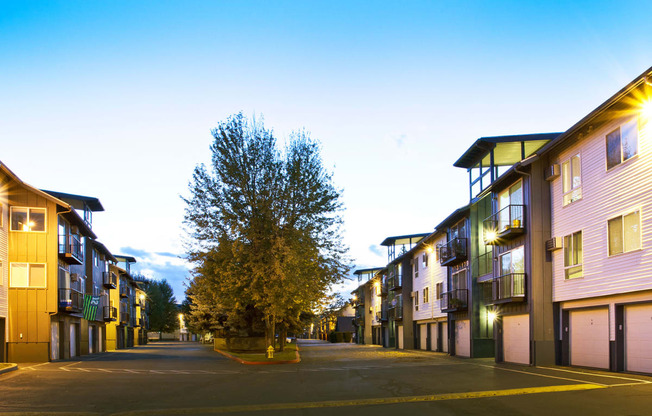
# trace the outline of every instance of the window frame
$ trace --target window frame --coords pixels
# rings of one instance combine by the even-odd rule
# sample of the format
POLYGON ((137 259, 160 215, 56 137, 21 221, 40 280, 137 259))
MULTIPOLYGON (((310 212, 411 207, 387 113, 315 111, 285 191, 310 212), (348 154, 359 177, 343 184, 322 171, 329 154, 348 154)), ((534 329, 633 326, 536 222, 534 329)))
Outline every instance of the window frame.
POLYGON ((429 287, 425 287, 424 289, 423 287, 422 302, 424 304, 430 303, 429 302, 429 287))
POLYGON ((28 289, 47 289, 48 285, 47 263, 41 263, 19 262, 10 262, 9 267, 9 288, 28 289), (18 286, 13 284, 12 279, 12 265, 27 265, 28 279, 28 286, 18 286), (45 277, 44 282, 44 286, 34 286, 30 285, 31 281, 31 266, 33 265, 43 266, 44 274, 45 277))
MULTIPOLYGON (((580 279, 584 277, 583 262, 584 246, 583 237, 583 230, 579 230, 571 233, 563 237, 563 256, 564 280, 571 280, 580 279), (579 257, 579 262, 575 264, 566 264, 566 240, 568 237, 573 245, 571 250, 575 250, 573 237, 577 234, 580 234, 581 243, 582 249, 581 254, 579 257), (569 272, 573 269, 579 267, 580 269, 580 276, 569 277, 569 272)), ((572 255, 571 260, 572 262, 572 255)))
POLYGON ((562 186, 562 206, 564 207, 569 205, 582 199, 583 198, 582 189, 582 165, 581 167, 582 160, 581 153, 579 152, 572 155, 568 158, 562 161, 560 165, 561 166, 562 186), (572 162, 574 158, 579 158, 579 175, 580 181, 579 185, 574 187, 572 181, 574 176, 573 173, 573 166, 572 162), (570 188, 566 191, 564 191, 565 180, 564 169, 564 163, 568 163, 569 167, 570 181, 570 188), (579 191, 579 197, 576 199, 571 199, 566 203, 566 196, 572 196, 573 193, 579 191))
POLYGON ((624 164, 624 163, 634 159, 639 155, 639 151, 641 123, 639 117, 635 117, 621 123, 615 128, 611 130, 604 135, 605 151, 605 166, 607 172, 624 164), (636 152, 628 158, 624 160, 624 153, 622 135, 622 127, 635 122, 636 124, 636 152), (609 141, 608 136, 612 134, 618 130, 619 138, 620 162, 610 167, 609 164, 609 156, 608 145, 609 141))
POLYGON ((637 208, 626 211, 621 214, 608 218, 606 222, 607 234, 607 248, 607 257, 612 257, 621 255, 642 250, 642 217, 643 213, 641 208, 637 206, 637 208), (639 247, 625 251, 625 223, 624 218, 638 211, 638 246, 639 247), (621 220, 621 229, 622 251, 617 253, 612 254, 610 249, 611 243, 611 237, 609 225, 610 221, 618 218, 622 219, 621 220))
POLYGON ((37 207, 15 206, 10 206, 9 221, 9 231, 14 232, 18 232, 25 233, 29 232, 38 233, 46 233, 48 228, 47 213, 48 210, 47 207, 37 207), (30 230, 13 229, 13 217, 14 209, 23 209, 27 210, 27 221, 29 225, 32 210, 43 210, 44 220, 44 226, 42 231, 29 229, 30 230))
MULTIPOLYGON (((506 274, 512 274, 519 273, 526 274, 527 267, 526 266, 526 256, 525 245, 523 244, 501 253, 498 257, 498 270, 500 270, 500 274, 497 276, 504 276, 502 266, 502 258, 509 254, 511 257, 513 252, 518 250, 522 250, 523 254, 523 272, 517 272, 511 271, 506 274)), ((510 260, 510 270, 513 269, 514 263, 512 257, 510 260)))

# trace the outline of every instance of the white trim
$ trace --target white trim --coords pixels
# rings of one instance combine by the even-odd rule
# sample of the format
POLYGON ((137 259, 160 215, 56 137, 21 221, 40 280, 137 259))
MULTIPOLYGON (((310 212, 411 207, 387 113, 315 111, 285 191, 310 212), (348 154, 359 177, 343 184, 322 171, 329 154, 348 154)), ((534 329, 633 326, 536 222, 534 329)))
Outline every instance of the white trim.
POLYGON ((639 205, 638 207, 625 211, 621 211, 621 213, 614 216, 608 217, 606 220, 606 243, 607 241, 606 250, 607 258, 609 258, 625 254, 644 250, 643 249, 643 245, 642 236, 643 232, 642 228, 643 218, 643 210, 639 205), (640 213, 639 214, 639 245, 637 249, 625 251, 624 219, 625 216, 636 212, 640 213), (609 221, 620 217, 622 220, 621 229, 622 235, 621 235, 623 247, 623 251, 619 253, 610 254, 609 250, 610 248, 610 244, 609 221))
POLYGON ((9 231, 12 232, 29 233, 27 232, 36 233, 46 233, 48 229, 47 211, 48 211, 47 207, 37 207, 15 206, 10 206, 9 221, 9 231), (11 227, 13 222, 12 217, 15 207, 17 209, 27 209, 27 215, 28 223, 31 215, 31 210, 44 210, 44 227, 43 231, 31 230, 16 230, 11 227))
POLYGON ((562 180, 561 184, 562 188, 561 199, 563 208, 569 205, 579 201, 583 199, 582 184, 582 159, 581 152, 577 152, 566 159, 560 162, 560 167, 562 180), (573 177, 572 168, 572 161, 575 157, 579 158, 580 168, 580 183, 577 187, 573 187, 572 181, 573 177), (563 167, 564 163, 568 163, 569 165, 571 185, 570 189, 564 193, 564 171, 563 167), (567 203, 564 203, 565 197, 577 191, 578 189, 580 193, 579 198, 575 200, 571 200, 567 203))
POLYGON ((48 278, 47 269, 47 263, 41 263, 19 262, 10 262, 9 267, 9 288, 36 288, 38 289, 47 288, 47 282, 48 278), (27 265, 28 279, 30 275, 30 265, 44 265, 45 282, 45 286, 16 286, 12 284, 11 279, 11 272, 13 264, 22 265, 27 265))

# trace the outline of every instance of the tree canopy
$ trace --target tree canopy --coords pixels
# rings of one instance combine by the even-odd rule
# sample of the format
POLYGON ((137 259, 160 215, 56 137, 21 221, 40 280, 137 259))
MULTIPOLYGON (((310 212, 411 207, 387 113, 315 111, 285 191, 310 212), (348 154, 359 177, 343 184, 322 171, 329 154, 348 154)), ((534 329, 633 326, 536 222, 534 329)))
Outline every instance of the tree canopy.
POLYGON ((195 266, 188 293, 197 313, 191 314, 191 318, 224 316, 226 327, 251 334, 263 332, 271 338, 280 324, 281 330, 297 329, 302 313, 310 313, 328 293, 332 285, 342 280, 348 271, 347 249, 341 239, 342 212, 341 191, 334 186, 331 173, 323 167, 319 143, 303 130, 292 133, 287 144, 280 150, 272 131, 265 129, 261 120, 249 120, 240 113, 230 117, 212 131, 213 139, 211 147, 212 161, 210 167, 197 165, 189 185, 190 196, 183 199, 187 204, 184 221, 188 233, 187 254, 195 266))
POLYGON ((178 310, 172 288, 166 280, 156 281, 158 280, 149 280, 146 285, 146 293, 150 307, 149 318, 149 323, 151 331, 164 332, 172 332, 177 328, 178 324, 177 314, 178 310))

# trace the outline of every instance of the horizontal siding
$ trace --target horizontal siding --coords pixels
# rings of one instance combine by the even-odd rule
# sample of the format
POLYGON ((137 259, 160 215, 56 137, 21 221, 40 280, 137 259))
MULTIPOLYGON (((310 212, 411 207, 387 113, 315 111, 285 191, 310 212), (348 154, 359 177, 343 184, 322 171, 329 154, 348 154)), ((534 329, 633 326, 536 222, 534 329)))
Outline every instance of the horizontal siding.
POLYGON ((563 150, 557 156, 550 159, 558 164, 575 154, 580 153, 582 176, 582 199, 562 207, 562 177, 556 179, 551 183, 552 203, 552 236, 560 237, 581 230, 583 237, 583 278, 571 280, 564 279, 563 249, 553 252, 553 301, 561 301, 652 289, 652 144, 646 127, 639 132, 638 155, 616 167, 606 171, 606 153, 605 136, 627 120, 622 119, 607 124, 588 136, 563 150), (641 250, 608 257, 607 220, 637 209, 641 209, 641 250))
MULTIPOLYGON (((419 263, 419 277, 414 279, 414 272, 412 275, 412 285, 414 291, 419 291, 419 310, 416 311, 413 303, 413 321, 424 320, 446 316, 446 314, 441 312, 439 300, 436 299, 436 284, 442 282, 445 290, 447 274, 447 267, 442 267, 434 252, 429 254, 428 265, 427 269, 422 267, 421 258, 425 251, 422 250, 415 254, 412 260, 419 263), (429 287, 429 302, 423 303, 423 289, 429 287)), ((446 236, 443 236, 432 242, 433 247, 446 243, 446 236)))
MULTIPOLYGON (((0 270, 0 317, 8 317, 8 286, 9 282, 8 277, 8 267, 9 263, 8 258, 8 233, 7 231, 9 227, 8 220, 8 214, 9 206, 3 203, 0 203, 1 215, 0 222, 1 220, 0 233, 0 261, 1 265, 0 270)), ((6 200, 6 195, 2 195, 2 200, 6 200)), ((2 177, 2 183, 7 179, 2 177)))

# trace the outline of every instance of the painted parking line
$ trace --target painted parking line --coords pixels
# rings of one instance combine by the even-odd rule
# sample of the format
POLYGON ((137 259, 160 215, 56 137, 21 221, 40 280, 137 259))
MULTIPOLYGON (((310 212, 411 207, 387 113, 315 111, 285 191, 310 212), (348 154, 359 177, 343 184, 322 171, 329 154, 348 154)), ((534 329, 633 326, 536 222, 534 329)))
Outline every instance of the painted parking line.
POLYGON ((411 403, 428 402, 510 396, 534 394, 589 390, 607 388, 593 384, 575 384, 567 385, 525 388, 499 390, 415 396, 393 397, 326 401, 288 403, 278 403, 251 405, 242 405, 202 408, 158 409, 153 410, 131 411, 114 413, 110 416, 139 416, 172 415, 217 414, 264 411, 285 410, 296 410, 320 408, 331 408, 378 405, 385 405, 411 403))

